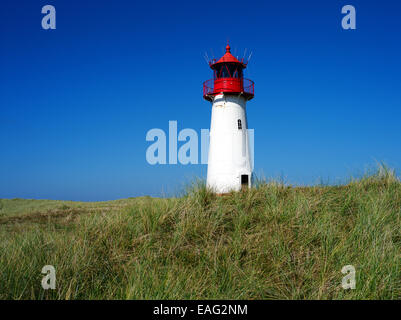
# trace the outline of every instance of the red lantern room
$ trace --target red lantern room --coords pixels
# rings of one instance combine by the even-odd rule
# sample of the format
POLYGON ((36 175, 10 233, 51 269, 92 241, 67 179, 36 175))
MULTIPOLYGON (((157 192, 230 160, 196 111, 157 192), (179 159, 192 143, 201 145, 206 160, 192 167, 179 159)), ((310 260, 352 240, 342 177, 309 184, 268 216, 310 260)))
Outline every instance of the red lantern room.
POLYGON ((244 62, 244 59, 239 60, 230 53, 230 46, 226 45, 226 53, 217 61, 214 59, 209 62, 210 67, 213 71, 213 79, 208 80, 203 83, 203 98, 209 101, 213 101, 214 97, 215 96, 222 93, 227 94, 242 94, 248 101, 254 97, 254 82, 248 79, 243 79, 243 70, 246 68, 247 62, 244 62))

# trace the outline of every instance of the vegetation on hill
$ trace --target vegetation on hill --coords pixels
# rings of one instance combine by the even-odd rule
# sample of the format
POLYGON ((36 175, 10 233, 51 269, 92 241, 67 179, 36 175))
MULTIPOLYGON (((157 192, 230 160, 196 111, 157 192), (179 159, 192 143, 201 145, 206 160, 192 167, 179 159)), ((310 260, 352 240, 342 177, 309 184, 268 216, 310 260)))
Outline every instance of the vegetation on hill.
POLYGON ((106 202, 90 203, 39 200, 3 199, 0 206, 0 299, 9 299, 378 299, 401 299, 401 183, 390 170, 380 169, 376 174, 339 186, 293 187, 274 182, 262 183, 247 191, 217 197, 200 184, 191 187, 183 197, 164 199, 145 197, 106 202), (53 265, 56 270, 56 290, 44 290, 41 286, 43 265, 53 265), (356 270, 356 288, 345 290, 341 287, 342 269, 346 265, 353 265, 356 270))

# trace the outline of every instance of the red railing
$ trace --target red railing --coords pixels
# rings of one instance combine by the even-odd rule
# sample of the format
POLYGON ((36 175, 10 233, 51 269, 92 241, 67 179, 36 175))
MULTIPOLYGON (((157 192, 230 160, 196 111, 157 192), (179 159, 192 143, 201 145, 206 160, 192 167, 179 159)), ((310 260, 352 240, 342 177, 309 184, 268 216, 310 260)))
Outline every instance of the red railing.
POLYGON ((245 94, 249 97, 252 98, 254 94, 254 82, 248 79, 228 78, 224 78, 220 79, 209 79, 203 83, 203 95, 205 98, 211 96, 221 93, 230 93, 228 92, 237 93, 241 93, 245 94))

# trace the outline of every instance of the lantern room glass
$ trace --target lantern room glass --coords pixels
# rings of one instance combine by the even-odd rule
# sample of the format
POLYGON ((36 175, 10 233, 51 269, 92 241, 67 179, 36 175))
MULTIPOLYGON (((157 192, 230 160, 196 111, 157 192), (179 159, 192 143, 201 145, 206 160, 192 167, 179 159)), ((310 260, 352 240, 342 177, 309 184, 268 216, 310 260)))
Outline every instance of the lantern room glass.
POLYGON ((231 63, 226 63, 218 65, 215 68, 214 77, 215 79, 226 78, 235 78, 242 79, 243 77, 242 67, 240 65, 231 63))

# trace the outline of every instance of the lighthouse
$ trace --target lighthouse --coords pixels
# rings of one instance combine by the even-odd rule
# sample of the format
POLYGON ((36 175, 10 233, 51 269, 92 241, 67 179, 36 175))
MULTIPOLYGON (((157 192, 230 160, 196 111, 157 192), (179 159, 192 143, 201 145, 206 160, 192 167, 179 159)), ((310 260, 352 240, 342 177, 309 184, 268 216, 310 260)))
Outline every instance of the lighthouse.
POLYGON ((243 77, 243 72, 247 65, 247 61, 243 59, 238 59, 230 53, 230 46, 227 45, 225 54, 218 60, 214 59, 209 61, 209 65, 213 72, 213 79, 208 80, 203 83, 203 98, 212 103, 207 176, 207 187, 217 193, 222 194, 232 191, 237 191, 251 187, 252 167, 250 152, 248 132, 248 125, 246 113, 246 103, 254 97, 254 82, 243 77))

